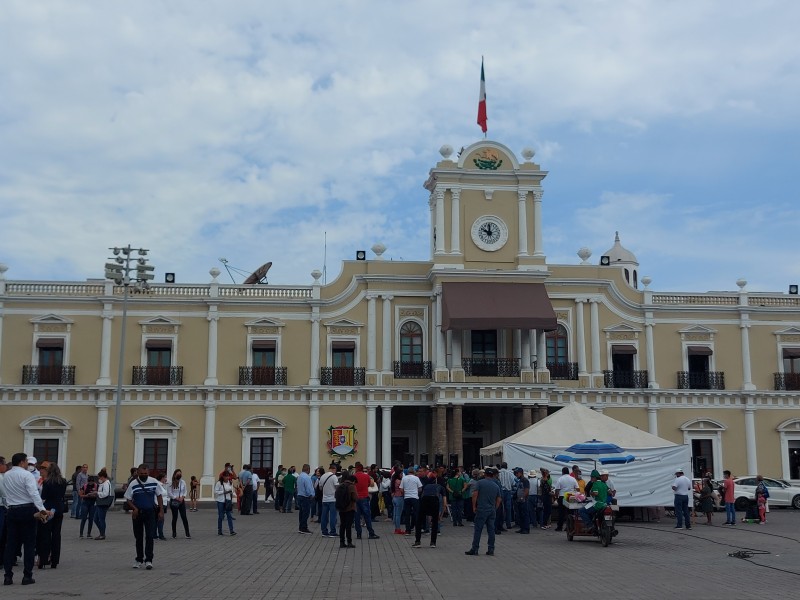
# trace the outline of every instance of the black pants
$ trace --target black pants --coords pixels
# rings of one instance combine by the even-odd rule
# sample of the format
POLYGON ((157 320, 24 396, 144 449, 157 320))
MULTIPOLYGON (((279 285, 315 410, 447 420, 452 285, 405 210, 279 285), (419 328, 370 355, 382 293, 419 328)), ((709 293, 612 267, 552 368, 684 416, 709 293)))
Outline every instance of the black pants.
POLYGON ((154 509, 146 510, 139 509, 136 518, 132 519, 133 532, 135 537, 136 553, 136 562, 153 562, 153 555, 154 541, 156 526, 156 512, 154 509))
POLYGON ((170 508, 172 516, 172 536, 176 538, 176 525, 179 514, 185 531, 185 536, 190 537, 189 527, 186 512, 185 502, 180 502, 179 507, 175 508, 170 501, 170 508))
POLYGON ((253 489, 251 484, 249 484, 244 487, 241 499, 240 514, 245 515, 249 515, 251 511, 252 503, 252 499, 253 489))
POLYGON ((420 500, 416 523, 415 540, 418 544, 421 539, 421 532, 425 525, 426 517, 430 516, 432 520, 430 532, 431 538, 431 544, 435 544, 437 539, 439 515, 439 500, 438 496, 423 496, 420 500))
POLYGON ((559 511, 557 526, 558 529, 562 529, 567 517, 568 507, 564 503, 564 497, 560 495, 557 500, 559 511))
POLYGON ((57 512, 51 520, 44 524, 39 524, 38 529, 36 543, 36 553, 41 563, 45 565, 57 566, 60 562, 61 542, 61 532, 63 521, 63 513, 57 512))
POLYGON ((4 558, 5 578, 13 578, 13 565, 16 560, 16 549, 21 543, 23 550, 23 577, 32 577, 33 571, 35 546, 37 531, 37 522, 34 516, 38 511, 33 504, 22 507, 9 507, 6 514, 6 521, 7 537, 4 558))
POLYGON ((275 510, 282 510, 283 508, 285 491, 283 487, 278 487, 276 492, 275 503, 275 510))
POLYGON ((412 525, 416 522, 419 510, 419 499, 415 498, 404 498, 404 515, 406 519, 406 533, 410 533, 412 529, 412 525))
POLYGON ((340 537, 340 546, 345 545, 345 538, 347 544, 352 544, 352 531, 355 515, 355 510, 346 512, 339 511, 340 527, 339 535, 340 537))

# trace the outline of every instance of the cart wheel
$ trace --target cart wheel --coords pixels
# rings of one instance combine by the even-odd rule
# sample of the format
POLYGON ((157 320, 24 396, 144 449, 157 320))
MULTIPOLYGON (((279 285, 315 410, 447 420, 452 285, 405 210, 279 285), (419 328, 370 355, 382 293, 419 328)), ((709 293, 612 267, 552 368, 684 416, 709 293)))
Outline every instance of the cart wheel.
POLYGON ((603 547, 607 547, 611 541, 612 537, 612 532, 611 527, 603 526, 600 532, 600 539, 603 547))

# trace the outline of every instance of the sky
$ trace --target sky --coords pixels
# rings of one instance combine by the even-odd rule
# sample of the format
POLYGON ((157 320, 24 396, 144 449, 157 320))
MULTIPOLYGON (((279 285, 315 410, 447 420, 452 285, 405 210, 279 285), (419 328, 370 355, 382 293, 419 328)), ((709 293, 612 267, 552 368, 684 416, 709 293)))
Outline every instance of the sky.
POLYGON ((476 123, 481 57, 485 60, 489 136, 518 153, 528 145, 545 171, 543 215, 544 250, 551 264, 578 264, 577 249, 588 246, 595 262, 613 243, 616 230, 657 291, 736 290, 736 279, 745 278, 751 291, 783 292, 800 278, 796 241, 800 220, 796 175, 800 156, 800 46, 797 42, 800 2, 790 0, 582 1, 407 2, 325 1, 284 2, 187 0, 119 2, 4 0, 0 14, 0 256, 10 280, 80 280, 101 276, 111 246, 148 247, 158 282, 173 271, 179 283, 206 282, 221 257, 245 272, 273 260, 269 284, 308 285, 311 271, 323 267, 327 237, 327 279, 333 281, 345 260, 381 241, 387 260, 429 260, 429 194, 422 186, 444 143, 459 149, 484 137, 476 123))

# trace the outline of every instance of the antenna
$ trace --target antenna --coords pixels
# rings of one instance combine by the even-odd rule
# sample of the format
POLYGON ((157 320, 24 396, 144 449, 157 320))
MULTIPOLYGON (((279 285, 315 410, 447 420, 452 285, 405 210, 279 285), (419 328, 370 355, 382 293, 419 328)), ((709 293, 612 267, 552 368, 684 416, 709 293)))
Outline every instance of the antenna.
POLYGON ((273 263, 271 261, 264 264, 254 271, 243 283, 244 285, 264 284, 268 283, 266 278, 267 274, 273 263))
POLYGON ((324 246, 323 269, 323 285, 326 285, 327 271, 327 231, 324 231, 324 246))
POLYGON ((223 264, 224 267, 229 275, 231 279, 233 284, 236 284, 230 269, 228 266, 228 260, 222 257, 218 259, 221 264, 223 264))

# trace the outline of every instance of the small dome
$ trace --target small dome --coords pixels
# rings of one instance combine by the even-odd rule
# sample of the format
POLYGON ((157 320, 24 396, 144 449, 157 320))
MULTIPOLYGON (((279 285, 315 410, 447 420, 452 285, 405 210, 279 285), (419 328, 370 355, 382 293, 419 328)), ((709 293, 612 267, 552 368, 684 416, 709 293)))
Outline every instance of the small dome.
POLYGON ((610 266, 619 263, 625 263, 638 265, 638 261, 633 253, 623 247, 620 242, 619 233, 615 231, 615 242, 613 247, 605 252, 604 255, 609 257, 610 266))

